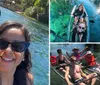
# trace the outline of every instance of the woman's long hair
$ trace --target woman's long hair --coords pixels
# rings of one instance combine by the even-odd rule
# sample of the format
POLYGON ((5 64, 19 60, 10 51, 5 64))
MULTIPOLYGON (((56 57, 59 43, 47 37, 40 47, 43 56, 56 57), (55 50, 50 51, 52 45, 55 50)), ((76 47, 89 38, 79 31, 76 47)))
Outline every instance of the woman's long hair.
MULTIPOLYGON (((27 76, 26 78, 26 73, 30 71, 30 69, 32 66, 31 60, 31 56, 29 50, 30 49, 26 49, 24 53, 24 61, 23 61, 17 66, 16 71, 14 75, 14 85, 28 85, 26 84, 26 80, 27 76)), ((13 21, 9 21, 4 23, 0 26, 0 36, 7 30, 13 28, 19 29, 22 30, 23 34, 24 34, 25 40, 26 42, 30 42, 30 38, 29 33, 25 27, 21 24, 13 21)))
POLYGON ((82 11, 84 14, 84 9, 83 4, 80 4, 78 7, 78 11, 81 5, 82 7, 82 11))

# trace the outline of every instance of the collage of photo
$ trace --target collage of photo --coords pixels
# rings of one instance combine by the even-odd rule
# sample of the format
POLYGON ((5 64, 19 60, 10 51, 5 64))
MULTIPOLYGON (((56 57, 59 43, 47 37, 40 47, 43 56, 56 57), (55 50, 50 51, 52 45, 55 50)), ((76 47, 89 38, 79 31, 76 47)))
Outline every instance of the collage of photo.
POLYGON ((100 0, 0 0, 0 85, 99 85, 100 83, 100 0))
POLYGON ((100 25, 100 1, 98 0, 50 0, 50 85, 99 85, 100 83, 100 42, 100 29, 99 31, 100 25))

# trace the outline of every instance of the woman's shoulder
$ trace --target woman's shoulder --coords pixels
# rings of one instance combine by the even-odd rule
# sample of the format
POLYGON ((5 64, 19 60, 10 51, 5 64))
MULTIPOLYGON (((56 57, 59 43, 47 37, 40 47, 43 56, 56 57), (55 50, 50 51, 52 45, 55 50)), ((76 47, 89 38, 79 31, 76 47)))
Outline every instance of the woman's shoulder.
POLYGON ((34 79, 32 74, 31 73, 27 73, 28 80, 28 82, 29 80, 28 85, 33 85, 33 81, 34 79))
POLYGON ((28 78, 31 80, 33 80, 33 75, 30 73, 28 73, 28 78))

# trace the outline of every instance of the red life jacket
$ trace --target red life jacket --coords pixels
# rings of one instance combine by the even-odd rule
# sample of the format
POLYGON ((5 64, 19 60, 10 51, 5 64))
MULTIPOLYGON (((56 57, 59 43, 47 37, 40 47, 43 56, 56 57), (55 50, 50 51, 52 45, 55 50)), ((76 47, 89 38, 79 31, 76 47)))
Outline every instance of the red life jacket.
POLYGON ((89 66, 93 66, 96 65, 95 59, 93 55, 89 56, 91 57, 85 56, 85 59, 87 63, 89 66))
POLYGON ((55 56, 50 56, 50 59, 51 65, 56 65, 57 61, 57 57, 55 56))

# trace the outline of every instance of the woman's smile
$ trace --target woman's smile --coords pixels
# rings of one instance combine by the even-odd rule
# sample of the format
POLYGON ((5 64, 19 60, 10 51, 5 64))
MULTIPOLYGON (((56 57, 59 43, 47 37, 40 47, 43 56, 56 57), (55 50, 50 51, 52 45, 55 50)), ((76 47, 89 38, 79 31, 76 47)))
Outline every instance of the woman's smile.
POLYGON ((16 84, 25 85, 34 85, 31 83, 33 82, 33 78, 29 78, 31 79, 31 82, 26 80, 27 79, 29 79, 26 77, 30 77, 31 74, 29 73, 31 66, 31 60, 30 62, 31 56, 28 48, 30 44, 29 41, 30 43, 30 37, 28 32, 24 26, 19 23, 14 22, 10 22, 10 21, 6 23, 5 23, 0 26, 1 30, 0 28, 0 79, 1 77, 0 85, 1 85, 1 81, 2 81, 2 85, 18 85, 16 84), (30 74, 29 76, 27 75, 30 74), (22 80, 24 81, 19 81, 22 80))
POLYGON ((15 59, 14 58, 4 57, 1 56, 1 60, 5 62, 13 62, 15 59))
POLYGON ((0 57, 0 61, 2 66, 8 69, 9 66, 9 69, 11 65, 12 67, 16 61, 15 57, 13 57, 9 55, 1 55, 0 57))

